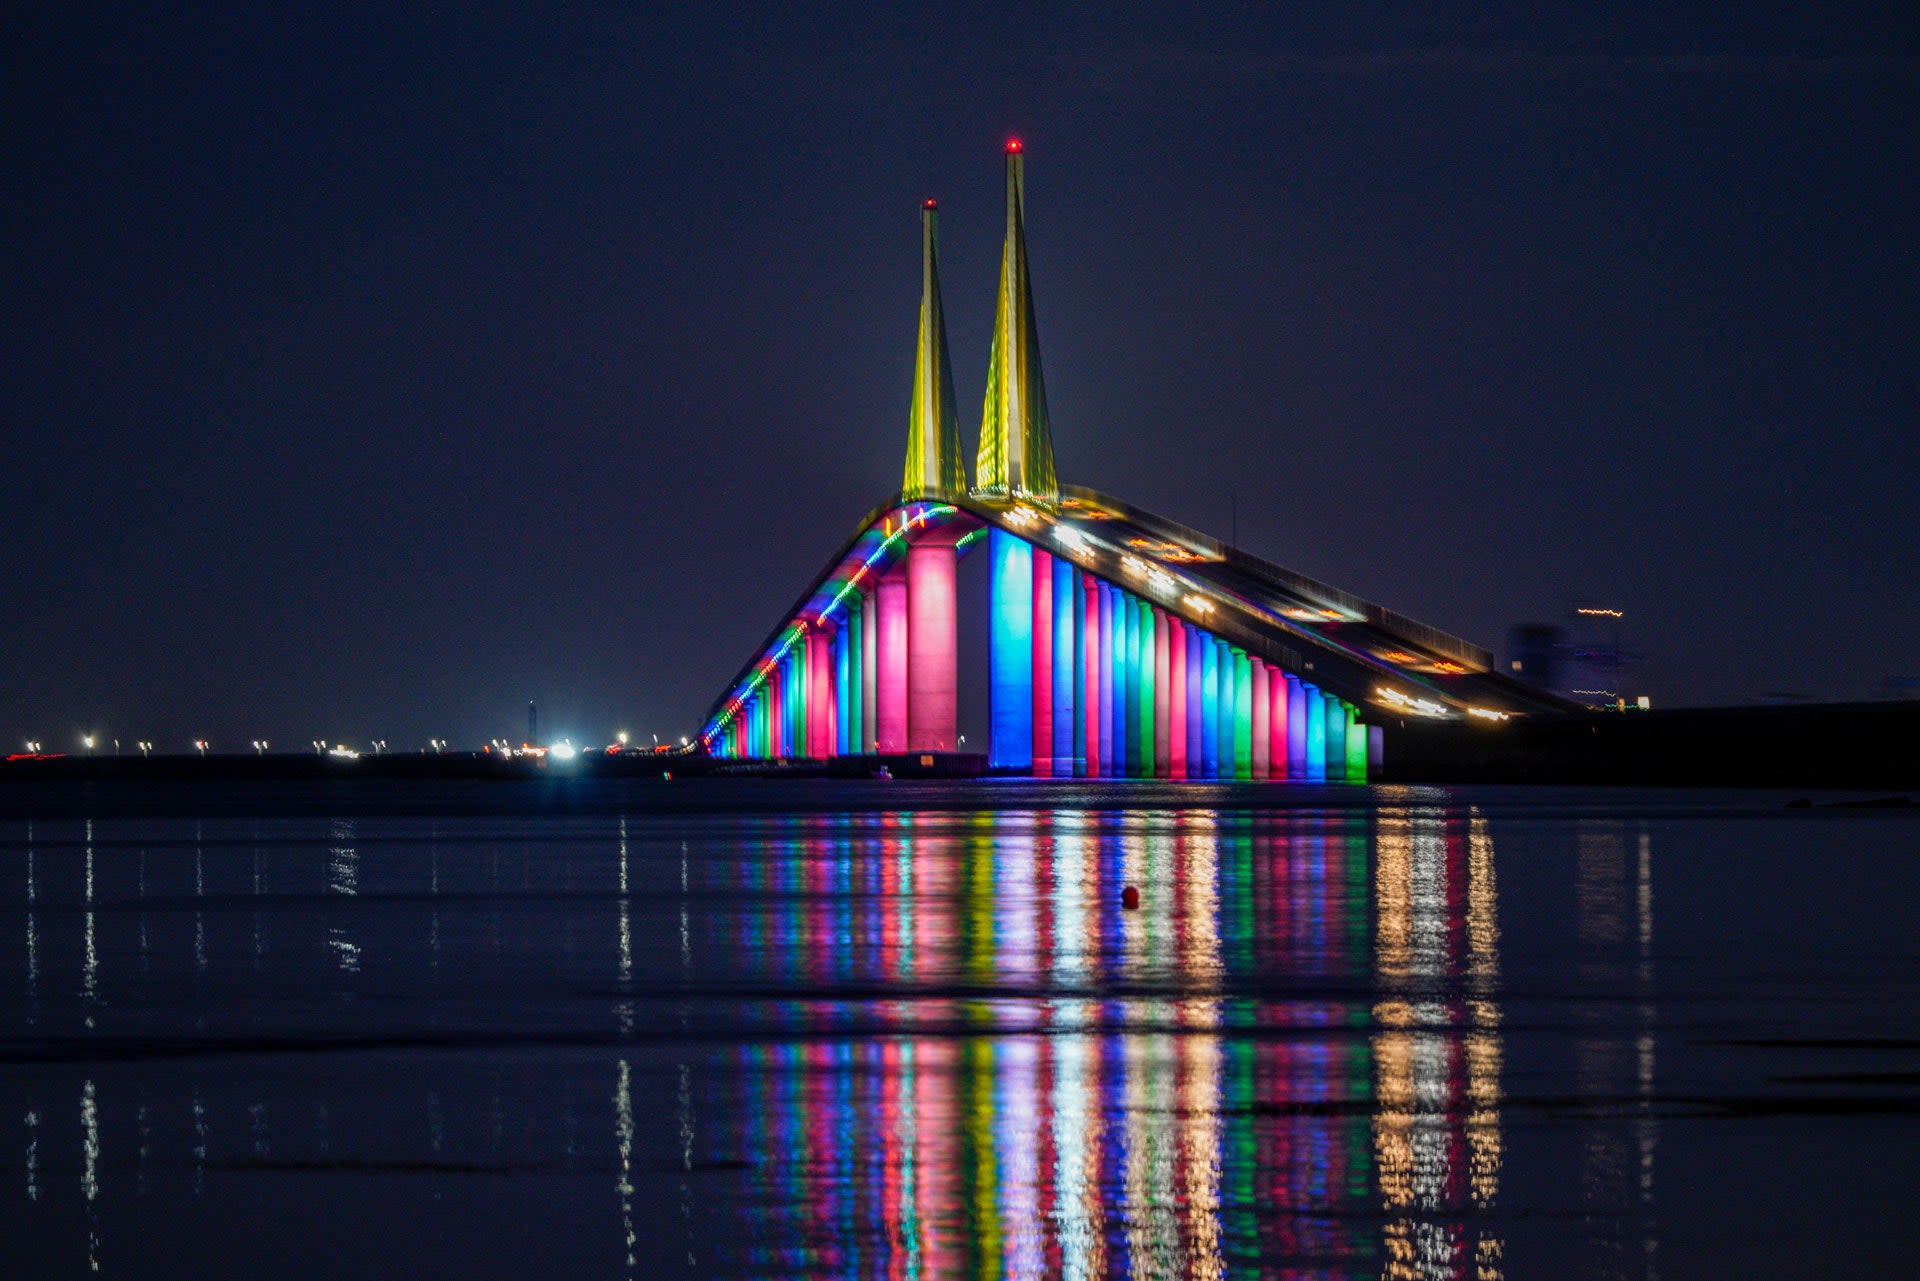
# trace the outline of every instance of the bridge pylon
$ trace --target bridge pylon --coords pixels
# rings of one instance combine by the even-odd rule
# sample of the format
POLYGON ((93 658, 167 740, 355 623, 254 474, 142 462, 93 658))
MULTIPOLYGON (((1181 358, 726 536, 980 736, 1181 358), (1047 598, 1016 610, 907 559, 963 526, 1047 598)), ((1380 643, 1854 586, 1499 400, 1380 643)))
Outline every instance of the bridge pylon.
POLYGON ((938 496, 964 492, 966 485, 951 367, 947 346, 938 263, 938 202, 928 199, 922 206, 922 292, 903 492, 910 496, 938 496))
POLYGON ((1050 503, 1059 498, 1040 354, 1037 324, 1028 271, 1024 223, 1024 154, 1020 141, 1009 141, 1006 152, 1006 230, 975 481, 977 494, 1010 498, 1027 497, 1050 503))

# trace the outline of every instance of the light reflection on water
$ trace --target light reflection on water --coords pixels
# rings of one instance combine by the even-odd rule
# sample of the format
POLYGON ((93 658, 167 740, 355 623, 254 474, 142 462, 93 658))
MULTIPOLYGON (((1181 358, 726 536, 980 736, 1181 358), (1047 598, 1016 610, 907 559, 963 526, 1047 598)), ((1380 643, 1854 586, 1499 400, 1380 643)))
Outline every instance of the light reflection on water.
MULTIPOLYGON (((1427 806, 1412 796, 1370 809, 1245 814, 1204 810, 826 814, 693 820, 635 818, 449 832, 447 822, 122 824, 119 832, 20 830, 11 1007, 41 1025, 5 1076, 9 1220, 37 1255, 135 1275, 163 1272, 174 1219, 235 1247, 266 1214, 362 1220, 370 1179, 440 1233, 381 1245, 416 1264, 513 1273, 566 1260, 627 1275, 1213 1277, 1258 1274, 1499 1278, 1507 1266, 1502 930, 1493 834, 1476 810, 1427 806), (517 1255, 488 1220, 514 1190, 541 1208, 517 1255), (49 863, 82 845, 85 877, 77 905, 49 884, 49 863), (77 1191, 85 1217, 77 1238, 45 1204, 77 1191), (1120 909, 1123 886, 1142 889, 1138 911, 1120 909)), ((1589 976, 1641 985, 1632 1039, 1606 1014, 1576 1046, 1582 1088, 1653 1090, 1651 854, 1644 832, 1599 827, 1579 833, 1578 938, 1589 976)), ((1628 1128, 1596 1122, 1581 1149, 1583 1196, 1607 1216, 1631 1193, 1643 1212, 1606 1230, 1627 1276, 1650 1266, 1655 1124, 1649 1104, 1628 1128)))

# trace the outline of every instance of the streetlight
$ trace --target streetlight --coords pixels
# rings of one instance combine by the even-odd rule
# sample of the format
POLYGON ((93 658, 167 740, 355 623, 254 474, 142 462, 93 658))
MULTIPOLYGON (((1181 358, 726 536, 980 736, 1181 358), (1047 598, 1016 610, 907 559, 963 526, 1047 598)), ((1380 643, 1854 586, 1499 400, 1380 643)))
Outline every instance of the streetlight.
POLYGON ((86 735, 81 738, 88 756, 92 754, 95 744, 95 738, 91 735, 86 735))
POLYGON ((209 745, 207 740, 202 739, 200 740, 195 740, 193 745, 197 750, 200 756, 204 757, 209 745))

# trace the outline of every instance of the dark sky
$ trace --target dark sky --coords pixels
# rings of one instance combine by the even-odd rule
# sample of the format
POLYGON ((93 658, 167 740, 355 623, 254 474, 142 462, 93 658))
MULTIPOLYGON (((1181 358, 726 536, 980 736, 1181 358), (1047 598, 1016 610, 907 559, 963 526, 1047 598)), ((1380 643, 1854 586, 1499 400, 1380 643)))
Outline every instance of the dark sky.
POLYGON ((520 733, 530 696, 555 734, 684 733, 861 514, 899 483, 917 305, 918 203, 941 199, 947 308, 967 449, 976 439, 1000 233, 1001 145, 1027 141, 1030 245, 1060 473, 1225 536, 1233 494, 1248 548, 1498 649, 1511 622, 1562 617, 1579 598, 1621 605, 1656 703, 1871 696, 1920 671, 1920 20, 1912 6, 1694 16, 1664 6, 1464 18, 1342 4, 1187 11, 1121 7, 1074 19, 959 5, 875 19, 720 5, 679 18, 583 7, 455 6, 437 17, 289 5, 43 10, 11 21, 3 47, 6 372, 1 376, 0 745, 70 746, 81 730, 163 741, 387 737, 395 747, 520 733))

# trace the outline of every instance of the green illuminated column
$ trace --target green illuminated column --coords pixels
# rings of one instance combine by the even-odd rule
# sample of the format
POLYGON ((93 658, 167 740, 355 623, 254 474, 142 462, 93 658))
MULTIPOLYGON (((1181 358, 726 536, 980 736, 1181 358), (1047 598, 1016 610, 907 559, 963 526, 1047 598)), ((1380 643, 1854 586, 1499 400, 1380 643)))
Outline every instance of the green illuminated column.
POLYGON ((1251 662, 1248 655, 1237 648, 1234 652, 1233 723, 1234 779, 1242 781, 1252 780, 1251 662))
POLYGON ((1356 709, 1349 705, 1347 709, 1347 719, 1346 778, 1348 782, 1361 783, 1368 781, 1368 759, 1369 737, 1368 727, 1358 722, 1356 709))

